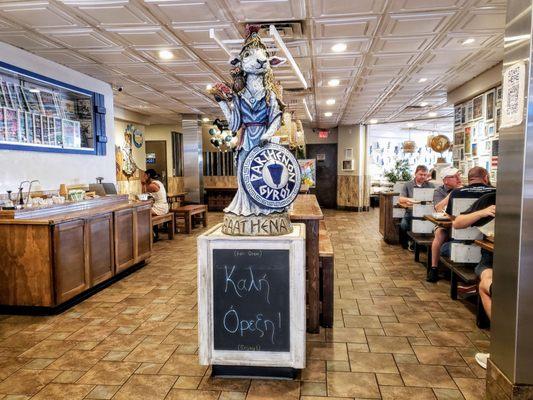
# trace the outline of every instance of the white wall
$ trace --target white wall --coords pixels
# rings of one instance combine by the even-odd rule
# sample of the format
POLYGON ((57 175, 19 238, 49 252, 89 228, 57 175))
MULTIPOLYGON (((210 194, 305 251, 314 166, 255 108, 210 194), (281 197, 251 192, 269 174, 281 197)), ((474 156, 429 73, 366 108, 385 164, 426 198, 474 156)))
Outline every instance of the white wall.
POLYGON ((7 190, 16 190, 20 181, 38 179, 42 185, 36 187, 37 190, 58 190, 60 184, 94 183, 96 177, 102 176, 106 182, 116 182, 115 171, 113 94, 111 85, 4 43, 0 42, 0 52, 2 61, 78 87, 100 93, 105 96, 106 117, 106 127, 108 140, 106 156, 83 155, 5 150, 0 150, 0 195, 7 190))

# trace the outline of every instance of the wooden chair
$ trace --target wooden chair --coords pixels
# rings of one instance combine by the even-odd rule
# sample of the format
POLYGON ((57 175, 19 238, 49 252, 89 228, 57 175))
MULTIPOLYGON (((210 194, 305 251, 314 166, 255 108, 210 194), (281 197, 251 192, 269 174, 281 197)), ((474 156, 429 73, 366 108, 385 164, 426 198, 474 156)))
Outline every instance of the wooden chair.
POLYGON ((175 222, 174 215, 171 211, 169 213, 161 215, 152 215, 152 227, 154 227, 158 226, 162 224, 167 224, 167 229, 168 239, 172 240, 174 238, 175 228, 175 222), (169 222, 171 226, 168 226, 169 222))
POLYGON ((324 327, 333 327, 334 313, 333 309, 334 301, 334 254, 330 236, 328 232, 324 221, 320 221, 319 230, 319 266, 320 288, 320 300, 321 304, 320 321, 320 325, 324 327))
POLYGON ((193 227, 194 218, 197 222, 200 219, 204 227, 207 227, 208 222, 207 211, 207 205, 199 205, 188 205, 176 208, 177 209, 172 210, 175 216, 176 224, 178 219, 184 219, 185 225, 185 233, 190 234, 193 227))
POLYGON ((427 259, 426 268, 431 268, 432 249, 431 248, 434 236, 433 234, 420 234, 409 231, 407 234, 414 242, 414 258, 416 262, 420 262, 420 253, 421 247, 425 247, 427 250, 427 259))

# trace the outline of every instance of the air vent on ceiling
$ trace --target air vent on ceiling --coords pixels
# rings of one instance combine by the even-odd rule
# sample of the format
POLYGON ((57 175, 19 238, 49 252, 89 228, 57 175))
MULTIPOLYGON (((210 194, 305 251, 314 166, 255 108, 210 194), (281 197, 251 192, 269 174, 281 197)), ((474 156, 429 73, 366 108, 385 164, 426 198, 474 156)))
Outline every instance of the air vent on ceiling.
POLYGON ((408 106, 403 110, 408 110, 413 111, 422 110, 426 108, 425 106, 415 105, 410 105, 412 106, 408 106))
POLYGON ((304 21, 277 21, 273 22, 247 22, 246 24, 242 24, 244 30, 246 25, 250 24, 254 25, 260 25, 260 37, 269 37, 269 29, 270 25, 274 25, 278 31, 281 37, 285 40, 293 40, 302 39, 304 36, 304 21))

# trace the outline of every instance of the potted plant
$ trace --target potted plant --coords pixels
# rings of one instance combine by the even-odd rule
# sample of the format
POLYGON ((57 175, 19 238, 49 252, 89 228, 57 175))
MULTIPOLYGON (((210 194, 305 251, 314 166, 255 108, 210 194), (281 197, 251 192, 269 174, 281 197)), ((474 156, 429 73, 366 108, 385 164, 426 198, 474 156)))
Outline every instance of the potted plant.
POLYGON ((389 181, 397 186, 396 184, 406 182, 411 180, 412 176, 409 167, 409 162, 406 160, 398 160, 395 164, 394 168, 388 171, 386 171, 384 175, 389 181))

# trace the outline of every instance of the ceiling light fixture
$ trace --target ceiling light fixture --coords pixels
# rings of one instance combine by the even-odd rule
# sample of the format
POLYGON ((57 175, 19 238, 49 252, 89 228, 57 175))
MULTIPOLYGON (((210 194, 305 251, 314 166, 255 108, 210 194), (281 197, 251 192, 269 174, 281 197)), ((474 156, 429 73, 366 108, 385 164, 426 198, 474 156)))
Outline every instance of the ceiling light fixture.
POLYGON ((35 93, 40 93, 40 90, 38 89, 32 88, 28 90, 30 91, 28 92, 35 93))
POLYGON ((379 121, 376 119, 370 119, 369 123, 370 122, 371 124, 375 124, 379 121))
POLYGON ((462 43, 462 45, 465 45, 470 44, 476 41, 475 40, 474 38, 469 38, 465 39, 462 43))
POLYGON ((159 54, 159 58, 163 60, 169 60, 173 58, 174 58, 174 54, 170 51, 168 50, 160 50, 158 54, 159 54))
POLYGON ((207 84, 206 87, 207 92, 208 91, 212 89, 213 87, 211 84, 207 84))
POLYGON ((313 118, 308 106, 306 99, 304 97, 303 101, 304 107, 308 118, 311 122, 313 119, 313 118))
POLYGON ((325 112, 324 115, 326 117, 330 117, 334 114, 331 112, 325 112))
POLYGON ((420 105, 421 107, 425 107, 429 104, 426 102, 421 102, 420 105))
POLYGON ((308 87, 307 83, 300 69, 294 59, 292 55, 286 46, 274 25, 270 25, 269 30, 270 36, 272 36, 277 45, 282 51, 287 59, 293 70, 303 85, 304 89, 307 89, 308 87))
POLYGON ((336 102, 336 100, 334 99, 328 99, 326 102, 327 105, 334 105, 336 102))
POLYGON ((437 113, 435 112, 429 112, 428 115, 430 117, 436 117, 437 115, 437 113))
POLYGON ((333 87, 334 86, 338 86, 340 83, 339 79, 332 79, 328 81, 328 85, 333 87))
POLYGON ((427 81, 427 78, 421 78, 417 81, 420 83, 423 83, 427 81))
POLYGON ((203 117, 205 118, 202 118, 202 121, 205 123, 210 121, 211 120, 207 117, 203 117))
POLYGON ((334 45, 331 48, 332 51, 338 53, 343 52, 347 49, 347 45, 344 43, 338 43, 334 45))

